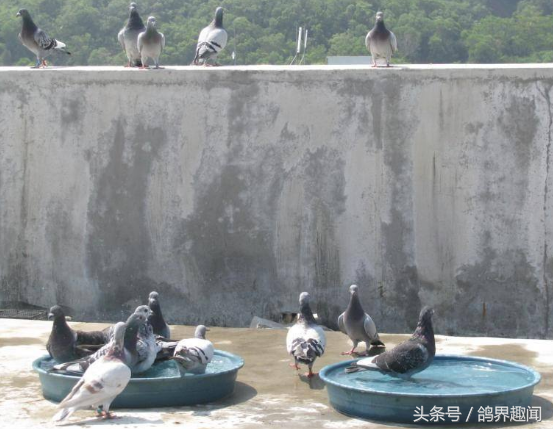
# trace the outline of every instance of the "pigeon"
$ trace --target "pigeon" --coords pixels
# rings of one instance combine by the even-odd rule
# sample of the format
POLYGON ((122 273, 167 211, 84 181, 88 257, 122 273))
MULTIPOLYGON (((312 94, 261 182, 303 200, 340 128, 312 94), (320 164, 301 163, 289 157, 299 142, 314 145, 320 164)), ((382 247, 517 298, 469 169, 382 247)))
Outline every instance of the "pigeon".
POLYGON ((147 63, 147 59, 150 58, 154 61, 155 69, 159 69, 159 58, 165 46, 165 38, 163 34, 157 31, 156 26, 156 17, 150 16, 147 21, 146 31, 139 34, 137 43, 138 45, 138 49, 141 55, 142 69, 148 68, 147 63))
POLYGON ((107 342, 102 332, 98 331, 90 332, 72 330, 67 323, 63 310, 60 306, 56 305, 50 308, 48 318, 53 320, 52 330, 46 345, 47 350, 52 358, 58 363, 62 363, 75 360, 92 354, 91 346, 98 346, 103 345, 107 342))
POLYGON ((159 301, 159 294, 153 290, 149 295, 148 306, 151 312, 151 313, 147 321, 152 325, 154 334, 158 335, 166 339, 170 339, 170 329, 164 319, 159 301))
POLYGON ((299 370, 298 364, 301 363, 308 366, 309 372, 305 375, 310 378, 317 374, 312 372, 312 368, 316 358, 322 356, 324 352, 326 343, 326 339, 324 331, 316 322, 309 304, 310 297, 307 292, 302 292, 299 297, 300 309, 300 314, 294 326, 291 327, 287 334, 286 341, 287 350, 294 358, 294 364, 290 365, 297 370, 299 370))
POLYGON ((365 40, 365 45, 372 55, 373 67, 377 67, 377 59, 382 58, 386 59, 386 66, 390 68, 390 61, 393 53, 397 52, 397 40, 394 34, 384 26, 384 16, 383 12, 377 12, 375 25, 368 33, 365 40))
POLYGON ((161 351, 161 345, 156 341, 156 337, 153 332, 153 327, 147 322, 140 326, 138 333, 138 340, 136 345, 138 358, 132 369, 132 372, 138 374, 145 372, 153 365, 157 358, 158 353, 161 351))
POLYGON ((115 327, 113 339, 108 345, 107 353, 91 365, 64 400, 58 406, 59 410, 52 419, 57 422, 65 420, 77 410, 96 406, 98 414, 106 418, 114 417, 109 411, 112 401, 124 390, 131 378, 131 371, 124 362, 124 338, 127 325, 120 321, 115 327))
POLYGON ((207 329, 203 324, 196 327, 194 338, 180 340, 177 344, 172 359, 180 363, 186 372, 190 372, 196 374, 201 374, 205 373, 206 368, 213 358, 214 354, 214 345, 205 337, 207 329))
MULTIPOLYGON (((142 325, 147 324, 147 319, 144 314, 135 312, 126 320, 126 330, 124 338, 124 351, 122 359, 125 364, 130 368, 133 373, 136 373, 136 368, 141 369, 140 363, 145 359, 141 353, 142 351, 139 345, 139 331, 142 325)), ((87 371, 93 364, 104 356, 109 353, 110 348, 109 343, 94 354, 78 360, 54 366, 51 371, 72 374, 81 374, 87 371)), ((117 325, 111 329, 113 339, 117 325)))
POLYGON ((137 4, 133 2, 130 5, 130 14, 126 25, 118 34, 118 40, 126 54, 128 59, 128 63, 126 67, 142 66, 141 55, 139 51, 137 42, 139 34, 145 31, 146 28, 138 12, 137 4))
POLYGON ((42 30, 35 25, 27 9, 20 9, 16 16, 21 17, 22 19, 22 29, 18 36, 23 45, 33 53, 36 55, 37 61, 33 68, 47 67, 45 58, 55 51, 71 55, 66 49, 66 45, 61 41, 51 38, 42 30))
MULTIPOLYGON (((149 307, 146 305, 140 305, 135 309, 134 314, 139 314, 143 316, 147 319, 151 315, 151 311, 149 307)), ((102 331, 106 339, 105 343, 109 342, 113 336, 114 329, 114 325, 106 328, 102 331)))
POLYGON ((340 315, 338 319, 338 325, 341 331, 349 337, 353 343, 353 347, 350 351, 341 353, 344 355, 352 355, 359 342, 365 342, 366 346, 366 354, 368 354, 369 345, 380 346, 384 347, 384 343, 381 342, 374 322, 370 316, 363 311, 359 298, 357 285, 351 285, 349 289, 351 295, 349 304, 345 312, 340 315))
POLYGON ((192 64, 197 65, 201 63, 208 66, 208 60, 212 58, 215 62, 219 53, 225 48, 228 39, 228 35, 226 31, 223 27, 223 16, 224 12, 222 7, 217 7, 214 20, 206 27, 202 30, 199 36, 196 51, 195 57, 192 64))
POLYGON ((355 372, 365 370, 376 370, 395 377, 404 378, 409 378, 413 375, 426 369, 431 363, 435 355, 435 342, 432 321, 432 316, 435 312, 429 307, 424 307, 421 311, 417 327, 412 337, 408 340, 401 343, 392 349, 376 356, 362 359, 354 363, 346 369, 347 373, 355 372))

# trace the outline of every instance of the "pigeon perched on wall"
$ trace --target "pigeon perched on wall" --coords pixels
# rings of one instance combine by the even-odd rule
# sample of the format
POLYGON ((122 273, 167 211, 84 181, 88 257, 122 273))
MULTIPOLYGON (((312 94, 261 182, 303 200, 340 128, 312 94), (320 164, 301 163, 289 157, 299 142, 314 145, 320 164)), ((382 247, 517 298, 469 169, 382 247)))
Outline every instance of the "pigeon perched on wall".
POLYGON ((151 312, 150 316, 148 317, 148 321, 153 327, 154 334, 158 335, 166 339, 170 339, 170 329, 163 317, 159 299, 159 294, 153 290, 149 295, 148 306, 151 312))
MULTIPOLYGON (((139 364, 145 359, 141 354, 139 343, 139 331, 141 327, 147 323, 147 318, 142 312, 135 312, 126 320, 126 329, 124 337, 124 351, 122 359, 125 364, 130 368, 131 372, 135 373, 137 369, 140 370, 144 369, 139 364)), ((87 371, 93 364, 104 356, 109 353, 110 348, 109 343, 93 354, 78 360, 54 366, 50 371, 72 374, 81 374, 87 371)), ((114 337, 117 324, 112 330, 112 338, 114 337)))
POLYGON ((138 12, 137 4, 133 2, 130 5, 130 12, 128 20, 125 26, 118 34, 118 40, 126 54, 128 59, 128 63, 126 67, 131 67, 135 66, 140 67, 142 64, 141 55, 138 48, 138 37, 140 33, 144 32, 146 28, 138 12))
POLYGON ((386 60, 386 66, 390 68, 391 55, 397 51, 397 40, 393 32, 387 29, 384 23, 384 16, 383 12, 377 12, 375 25, 368 33, 365 40, 365 45, 372 55, 373 67, 377 67, 377 60, 382 58, 386 60))
POLYGON ((359 342, 365 342, 367 355, 370 345, 383 347, 385 345, 380 340, 374 321, 362 308, 359 297, 358 288, 356 285, 351 285, 349 289, 351 295, 349 304, 345 312, 340 315, 338 319, 338 325, 341 331, 349 337, 353 343, 353 347, 350 351, 341 353, 344 355, 352 355, 359 342))
POLYGON ((324 353, 326 342, 326 337, 323 329, 317 324, 309 304, 310 298, 308 292, 302 292, 299 297, 300 309, 300 314, 295 324, 289 330, 286 339, 287 352, 292 355, 295 363, 290 365, 299 371, 299 363, 307 365, 309 372, 305 375, 310 378, 317 374, 312 372, 312 368, 316 358, 322 356, 324 353))
MULTIPOLYGON (((195 57, 193 61, 193 65, 203 64, 208 66, 208 60, 213 59, 215 62, 219 53, 225 48, 228 39, 228 35, 226 31, 223 27, 223 16, 224 12, 222 7, 218 7, 216 10, 214 20, 206 27, 202 30, 199 36, 196 51, 195 57)), ((215 65, 219 65, 216 62, 215 65)))
POLYGON ((415 374, 424 370, 431 364, 435 355, 435 342, 432 321, 433 309, 428 307, 424 307, 421 312, 416 330, 411 338, 395 347, 391 350, 378 355, 376 357, 364 358, 354 363, 349 367, 345 369, 347 373, 355 372, 363 370, 376 370, 397 377, 408 378, 415 374))
POLYGON ((50 355, 56 362, 61 363, 75 360, 89 355, 93 353, 90 346, 97 346, 104 345, 107 341, 101 331, 86 332, 72 329, 67 323, 64 312, 60 306, 57 305, 50 308, 48 318, 53 320, 52 329, 46 347, 50 355))
POLYGON ((152 59, 155 65, 155 69, 159 69, 159 58, 165 46, 165 38, 163 34, 156 29, 156 17, 150 16, 147 21, 146 31, 139 34, 137 44, 138 42, 138 49, 141 55, 142 68, 148 68, 147 63, 148 58, 152 59))
POLYGON ((52 419, 57 422, 67 419, 71 414, 80 409, 85 409, 92 407, 102 410, 101 415, 105 418, 113 418, 109 411, 110 406, 114 399, 124 390, 131 378, 131 371, 124 362, 124 349, 123 345, 126 328, 126 323, 119 322, 115 327, 113 340, 108 344, 107 353, 92 364, 66 397, 58 406, 59 411, 52 419))
POLYGON ((35 65, 33 68, 45 67, 47 66, 45 58, 54 52, 60 52, 71 55, 66 49, 66 45, 61 41, 51 38, 42 30, 35 25, 27 9, 20 9, 16 16, 21 17, 22 19, 22 29, 18 36, 24 46, 36 55, 37 60, 35 65))
POLYGON ((207 329, 203 324, 196 327, 194 338, 184 339, 177 343, 172 359, 180 363, 186 372, 190 372, 196 374, 203 374, 205 371, 207 366, 213 358, 214 354, 214 348, 212 342, 206 339, 206 333, 207 329))

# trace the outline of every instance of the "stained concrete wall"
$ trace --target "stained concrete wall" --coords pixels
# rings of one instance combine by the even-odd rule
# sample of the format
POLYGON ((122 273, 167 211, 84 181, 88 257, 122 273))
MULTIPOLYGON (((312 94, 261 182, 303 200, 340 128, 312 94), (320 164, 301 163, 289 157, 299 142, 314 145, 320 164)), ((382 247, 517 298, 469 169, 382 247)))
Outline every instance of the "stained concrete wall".
POLYGON ((421 304, 435 305, 437 332, 449 334, 506 335, 520 337, 553 337, 552 179, 549 171, 551 166, 553 67, 405 67, 377 70, 353 67, 170 68, 156 73, 107 67, 44 70, 0 69, 0 270, 2 301, 23 301, 46 307, 58 302, 72 308, 79 319, 117 319, 157 289, 170 322, 246 326, 254 315, 277 318, 281 311, 296 310, 299 291, 311 291, 316 311, 330 324, 348 303, 347 285, 359 283, 365 308, 384 332, 404 332, 414 327, 421 304))

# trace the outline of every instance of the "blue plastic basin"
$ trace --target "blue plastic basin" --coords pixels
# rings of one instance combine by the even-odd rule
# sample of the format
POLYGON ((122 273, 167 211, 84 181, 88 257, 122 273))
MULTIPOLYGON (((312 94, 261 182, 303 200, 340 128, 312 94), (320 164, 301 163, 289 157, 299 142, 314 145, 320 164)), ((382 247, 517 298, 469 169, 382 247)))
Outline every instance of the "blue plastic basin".
MULTIPOLYGON (((112 408, 143 408, 173 406, 187 406, 217 401, 229 395, 233 392, 238 371, 244 364, 243 359, 237 355, 217 350, 212 361, 207 367, 205 374, 187 374, 181 376, 176 362, 171 360, 156 363, 151 369, 142 374, 133 376, 125 389, 113 402, 112 408)), ((47 372, 55 362, 48 356, 43 356, 33 362, 33 368, 39 375, 44 398, 56 402, 62 401, 81 377, 47 372)))
POLYGON ((478 421, 480 407, 492 407, 495 413, 496 407, 530 407, 534 387, 541 379, 540 374, 528 367, 511 362, 484 358, 449 355, 437 355, 429 368, 407 380, 392 377, 376 371, 368 371, 346 374, 344 369, 356 360, 342 362, 324 367, 320 372, 320 377, 326 384, 330 402, 335 409, 346 415, 368 419, 413 424, 421 413, 429 415, 424 419, 419 419, 418 424, 442 424, 455 423, 449 411, 455 414, 455 407, 459 407, 458 423, 473 422, 478 421), (445 414, 438 422, 432 420, 430 413, 432 409, 439 410, 445 414))

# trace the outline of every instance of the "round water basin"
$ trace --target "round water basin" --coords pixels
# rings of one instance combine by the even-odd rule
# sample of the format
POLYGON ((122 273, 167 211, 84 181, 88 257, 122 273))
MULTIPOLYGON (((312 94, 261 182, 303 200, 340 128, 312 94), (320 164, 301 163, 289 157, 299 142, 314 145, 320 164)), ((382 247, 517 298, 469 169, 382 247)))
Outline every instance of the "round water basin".
MULTIPOLYGON (((243 359, 236 355, 222 351, 216 350, 213 360, 208 365, 204 374, 181 374, 177 363, 172 360, 162 361, 155 364, 145 374, 133 375, 125 390, 113 401, 112 408, 143 408, 173 406, 185 406, 217 401, 229 395, 233 392, 238 371, 244 364, 243 359)), ((39 375, 44 398, 52 401, 59 402, 69 393, 80 377, 47 372, 56 363, 48 356, 43 356, 33 362, 33 368, 39 375)))
POLYGON ((430 367, 406 380, 389 376, 376 371, 363 371, 349 374, 345 374, 345 368, 356 360, 346 361, 324 367, 320 372, 320 376, 326 385, 331 405, 340 412, 350 416, 378 420, 404 423, 435 424, 461 423, 478 421, 480 407, 492 407, 495 416, 499 407, 530 407, 534 387, 541 379, 540 374, 528 367, 511 362, 484 358, 449 355, 436 355, 430 367))

